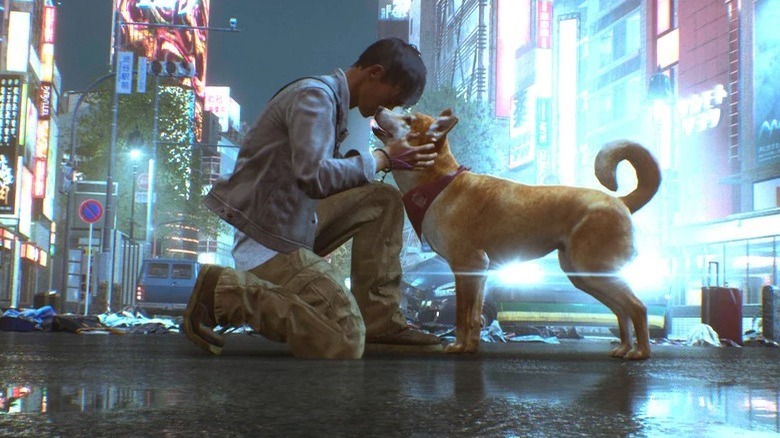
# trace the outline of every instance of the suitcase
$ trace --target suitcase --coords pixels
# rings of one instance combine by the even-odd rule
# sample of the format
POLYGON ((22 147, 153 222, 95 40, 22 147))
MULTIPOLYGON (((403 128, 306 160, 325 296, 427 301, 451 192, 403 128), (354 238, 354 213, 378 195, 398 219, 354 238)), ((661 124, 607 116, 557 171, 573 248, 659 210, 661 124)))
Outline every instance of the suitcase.
POLYGON ((762 289, 762 333, 765 339, 780 341, 780 290, 772 286, 764 286, 762 289))
POLYGON ((721 339, 728 339, 740 345, 743 345, 742 320, 742 294, 740 289, 718 286, 718 262, 710 262, 709 267, 711 271, 714 267, 715 273, 715 282, 716 286, 710 286, 702 287, 701 323, 711 326, 718 334, 721 339))

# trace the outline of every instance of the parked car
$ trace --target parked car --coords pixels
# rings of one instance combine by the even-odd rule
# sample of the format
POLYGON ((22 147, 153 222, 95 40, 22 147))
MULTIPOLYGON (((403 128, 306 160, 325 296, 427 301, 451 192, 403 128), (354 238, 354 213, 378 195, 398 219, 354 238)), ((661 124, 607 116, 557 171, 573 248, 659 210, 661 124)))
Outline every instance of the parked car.
POLYGON ((184 310, 191 295, 199 270, 198 261, 190 260, 156 258, 158 259, 145 259, 142 264, 136 288, 136 305, 148 313, 153 314, 183 314, 184 310))
MULTIPOLYGON (((608 328, 615 332, 617 327, 616 317, 607 307, 588 294, 574 287, 559 266, 556 252, 545 257, 491 272, 487 281, 481 324, 485 327, 495 319, 506 329, 514 326, 571 327, 591 326, 608 328)), ((407 291, 414 291, 411 298, 407 297, 410 306, 414 306, 413 313, 415 322, 426 328, 435 330, 455 324, 455 287, 454 278, 446 261, 438 255, 404 271, 404 281, 407 285, 407 291)), ((643 282, 629 279, 637 295, 648 308, 648 320, 651 337, 664 338, 670 331, 670 321, 668 309, 668 291, 661 282, 643 282)), ((663 276, 655 275, 652 279, 659 279, 663 276)), ((652 268, 644 270, 650 273, 652 268)))

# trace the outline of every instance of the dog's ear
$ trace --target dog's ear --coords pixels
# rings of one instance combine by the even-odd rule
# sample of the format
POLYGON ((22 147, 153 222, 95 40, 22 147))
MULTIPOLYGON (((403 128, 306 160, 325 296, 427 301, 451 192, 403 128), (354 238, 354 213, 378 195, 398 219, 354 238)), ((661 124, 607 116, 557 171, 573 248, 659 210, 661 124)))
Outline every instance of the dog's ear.
POLYGON ((428 129, 427 136, 430 137, 433 142, 437 142, 447 134, 458 122, 458 118, 453 115, 451 109, 446 109, 435 119, 428 129))

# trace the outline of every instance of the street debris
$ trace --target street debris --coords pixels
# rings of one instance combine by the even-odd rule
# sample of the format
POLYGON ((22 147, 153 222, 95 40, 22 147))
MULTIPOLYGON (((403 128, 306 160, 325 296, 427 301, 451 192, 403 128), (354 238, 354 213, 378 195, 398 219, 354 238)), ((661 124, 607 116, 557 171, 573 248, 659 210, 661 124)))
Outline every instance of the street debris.
POLYGON ((687 341, 686 342, 688 346, 699 346, 708 345, 718 347, 722 346, 718 335, 712 327, 706 324, 698 324, 691 329, 686 337, 687 341))
MULTIPOLYGON (((151 335, 162 335, 180 332, 181 317, 163 316, 148 317, 141 309, 128 308, 117 312, 107 312, 95 315, 57 314, 51 306, 47 305, 36 309, 5 309, 0 317, 0 331, 30 332, 34 331, 55 332, 67 332, 81 334, 107 334, 124 335, 128 334, 151 335)), ((480 331, 480 341, 486 343, 502 343, 515 342, 559 344, 561 339, 586 339, 575 327, 541 327, 526 325, 513 326, 508 330, 503 329, 498 320, 494 320, 480 331)), ((698 324, 691 329, 685 339, 656 338, 651 340, 654 345, 699 346, 721 347, 728 346, 739 348, 743 347, 732 340, 720 337, 712 327, 706 324, 698 324)), ((408 323, 410 327, 429 331, 446 342, 455 342, 455 326, 451 324, 433 323, 421 324, 409 318, 408 323)), ((777 341, 765 338, 759 331, 753 329, 745 331, 742 344, 746 347, 780 347, 777 341)), ((253 335, 258 333, 247 325, 237 327, 216 327, 215 331, 224 334, 238 334, 253 335)))
POLYGON ((0 319, 0 331, 8 331, 27 332, 36 331, 67 332, 81 334, 166 334, 179 332, 179 323, 172 317, 158 317, 150 318, 138 309, 134 313, 130 308, 119 312, 108 312, 96 315, 57 314, 53 308, 47 305, 37 309, 6 309, 0 319))

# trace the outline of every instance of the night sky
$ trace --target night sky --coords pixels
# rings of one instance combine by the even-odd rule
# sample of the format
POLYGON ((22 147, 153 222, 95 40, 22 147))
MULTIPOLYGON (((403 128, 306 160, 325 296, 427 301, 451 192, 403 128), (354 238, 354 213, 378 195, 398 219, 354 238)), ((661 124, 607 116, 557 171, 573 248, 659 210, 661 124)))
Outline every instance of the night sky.
MULTIPOLYGON (((354 62, 363 49, 377 38, 377 1, 372 0, 211 0, 210 27, 227 27, 230 17, 237 17, 240 33, 214 32, 210 34, 206 85, 231 86, 231 96, 242 106, 242 120, 251 123, 270 97, 283 85, 300 76, 330 73, 337 67, 346 68, 354 62)), ((57 42, 55 57, 63 79, 63 91, 84 89, 97 78, 108 72, 111 29, 111 0, 59 0, 57 42)))

